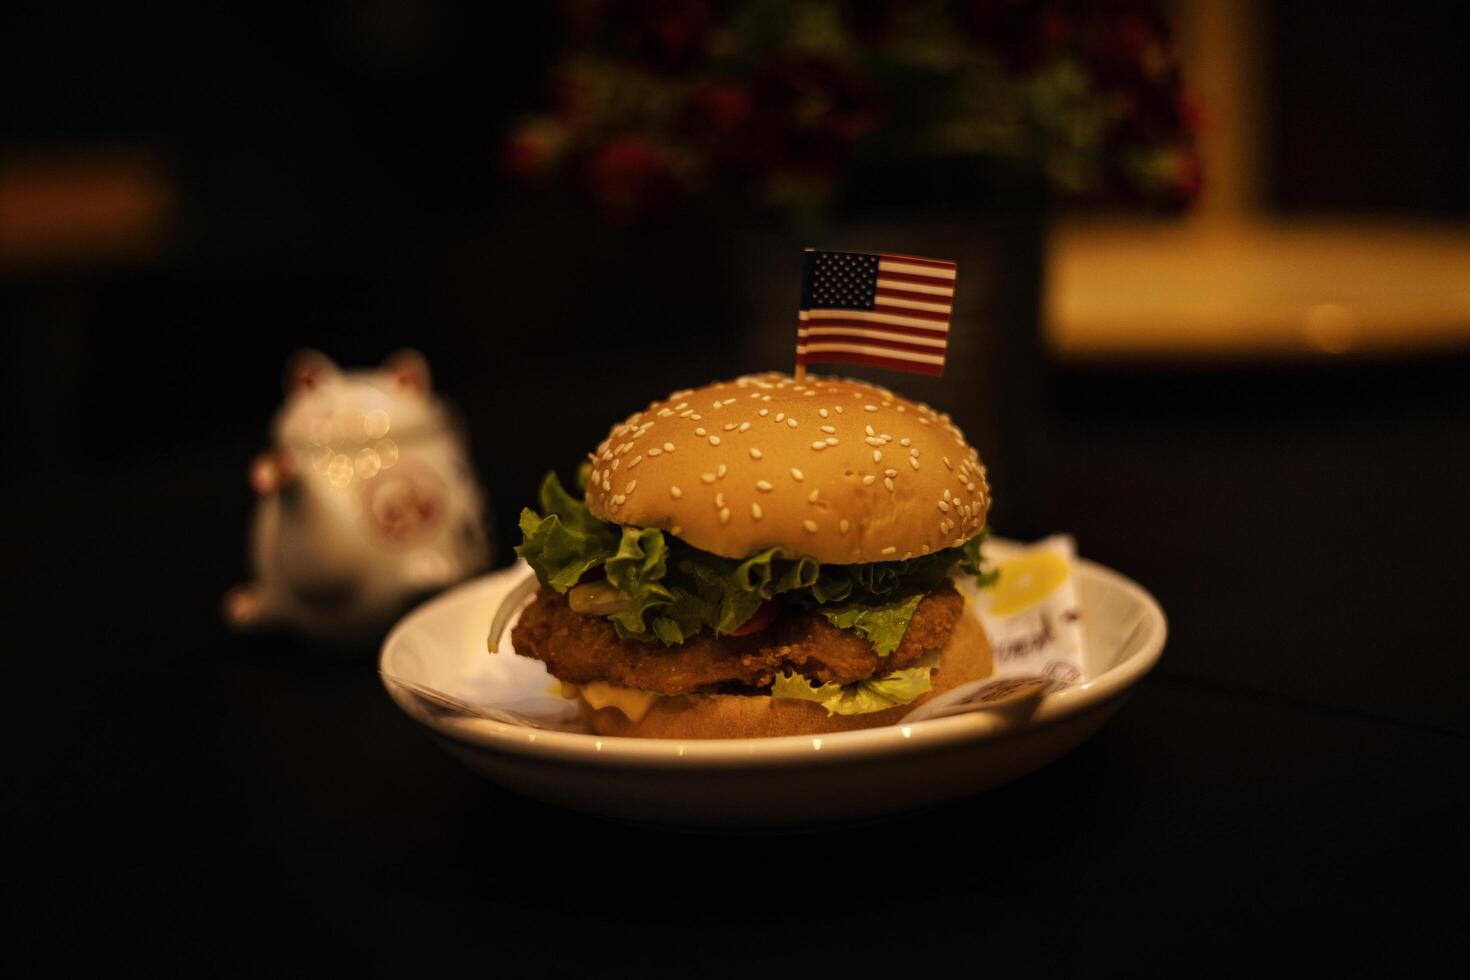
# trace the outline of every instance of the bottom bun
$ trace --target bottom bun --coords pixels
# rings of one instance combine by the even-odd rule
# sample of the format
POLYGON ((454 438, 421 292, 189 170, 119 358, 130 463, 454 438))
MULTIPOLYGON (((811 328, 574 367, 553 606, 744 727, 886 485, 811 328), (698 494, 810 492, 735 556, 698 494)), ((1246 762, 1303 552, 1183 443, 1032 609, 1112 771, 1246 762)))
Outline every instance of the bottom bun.
POLYGON ((962 613, 931 677, 932 689, 908 704, 880 711, 854 715, 828 714, 825 708, 814 702, 765 696, 719 695, 690 695, 659 697, 640 720, 633 721, 615 706, 594 709, 579 697, 581 714, 598 735, 682 739, 738 738, 812 735, 876 727, 897 723, 913 709, 953 687, 987 677, 992 673, 992 651, 982 628, 972 615, 962 613))

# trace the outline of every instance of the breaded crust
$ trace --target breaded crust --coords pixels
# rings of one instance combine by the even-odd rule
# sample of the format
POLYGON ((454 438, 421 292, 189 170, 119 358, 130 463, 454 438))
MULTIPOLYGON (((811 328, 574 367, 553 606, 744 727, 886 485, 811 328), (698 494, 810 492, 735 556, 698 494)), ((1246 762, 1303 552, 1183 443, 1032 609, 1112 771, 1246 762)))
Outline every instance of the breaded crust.
POLYGON ((816 735, 896 724, 916 708, 954 687, 990 676, 993 670, 991 649, 981 626, 973 615, 962 615, 941 655, 939 664, 931 676, 932 689, 908 704, 870 713, 830 716, 821 705, 807 701, 774 698, 767 696, 708 695, 698 694, 658 698, 641 719, 633 721, 618 708, 609 706, 594 710, 579 698, 579 707, 590 728, 599 735, 667 739, 716 739, 816 735))
POLYGON ((867 641, 856 634, 833 626, 822 616, 789 606, 769 628, 749 636, 716 636, 706 630, 680 646, 668 647, 621 638, 607 618, 586 616, 571 611, 565 596, 543 587, 521 617, 511 636, 517 653, 543 660, 554 677, 577 685, 597 681, 669 695, 716 691, 734 686, 751 689, 770 686, 776 674, 793 671, 820 682, 845 684, 909 667, 928 652, 945 646, 963 610, 963 598, 948 581, 922 599, 897 651, 881 658, 867 641))

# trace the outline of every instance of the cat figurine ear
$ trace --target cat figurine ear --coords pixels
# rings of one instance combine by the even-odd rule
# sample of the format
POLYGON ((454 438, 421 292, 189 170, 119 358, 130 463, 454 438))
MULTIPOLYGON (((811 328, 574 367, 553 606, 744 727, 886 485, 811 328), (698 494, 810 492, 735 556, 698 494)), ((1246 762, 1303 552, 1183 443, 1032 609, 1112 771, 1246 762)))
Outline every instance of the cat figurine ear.
POLYGON ((298 351, 289 359, 285 373, 284 382, 285 391, 288 396, 302 390, 316 389, 326 380, 340 376, 340 370, 334 361, 319 351, 307 348, 298 351))
POLYGON ((385 360, 381 370, 389 375, 393 384, 406 389, 426 393, 431 389, 431 377, 428 362, 419 351, 406 347, 394 353, 385 360))

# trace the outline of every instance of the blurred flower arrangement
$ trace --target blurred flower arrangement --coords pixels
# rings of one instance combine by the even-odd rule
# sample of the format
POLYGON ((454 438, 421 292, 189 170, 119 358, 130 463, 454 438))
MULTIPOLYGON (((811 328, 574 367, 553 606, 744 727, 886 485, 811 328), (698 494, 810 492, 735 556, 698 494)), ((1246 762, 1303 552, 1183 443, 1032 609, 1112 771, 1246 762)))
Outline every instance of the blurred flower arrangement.
POLYGON ((1165 19, 1152 4, 1112 0, 575 0, 566 5, 565 41, 552 66, 550 111, 517 124, 506 143, 506 166, 527 183, 574 188, 605 216, 622 220, 654 216, 691 203, 814 212, 839 202, 854 173, 900 169, 913 175, 930 163, 972 165, 978 182, 1009 172, 1041 177, 1063 192, 1091 197, 1122 197, 1154 206, 1183 207, 1195 197, 1201 180, 1194 142, 1197 114, 1185 98, 1165 19))

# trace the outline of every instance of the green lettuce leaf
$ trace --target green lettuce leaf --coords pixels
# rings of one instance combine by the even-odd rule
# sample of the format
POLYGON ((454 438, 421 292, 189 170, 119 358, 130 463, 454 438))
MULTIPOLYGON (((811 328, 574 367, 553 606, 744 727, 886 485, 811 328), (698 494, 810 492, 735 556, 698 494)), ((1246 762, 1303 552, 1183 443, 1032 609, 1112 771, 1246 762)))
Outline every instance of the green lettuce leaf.
POLYGON ((675 596, 663 583, 667 568, 667 549, 662 532, 656 528, 642 529, 624 526, 618 552, 605 561, 604 568, 608 581, 630 600, 626 607, 610 616, 621 636, 645 637, 650 630, 644 619, 650 611, 673 604, 675 596))
MULTIPOLYGON (((996 574, 985 566, 980 551, 985 532, 963 545, 914 559, 856 565, 823 565, 808 557, 790 557, 779 547, 739 560, 726 559, 693 547, 657 529, 615 525, 594 517, 582 499, 570 495, 553 472, 543 480, 538 495, 539 510, 523 509, 519 522, 524 541, 515 549, 532 567, 541 583, 563 594, 598 568, 630 602, 609 617, 622 637, 678 646, 705 628, 728 635, 747 622, 766 600, 788 592, 802 605, 822 613, 837 627, 857 631, 884 657, 897 649, 922 594, 937 586, 957 565, 987 584, 996 574)), ((589 467, 585 462, 577 472, 577 487, 585 492, 589 467)))
POLYGON ((879 711, 909 703, 931 689, 931 672, 938 663, 939 655, 937 651, 925 657, 914 666, 880 677, 845 685, 830 683, 815 686, 800 674, 781 674, 776 676, 771 693, 772 697, 813 701, 825 707, 829 716, 836 714, 849 715, 879 711))
POLYGON ((966 541, 960 549, 961 554, 959 565, 962 571, 975 577, 977 586, 983 587, 993 584, 998 576, 998 572, 994 567, 989 567, 982 553, 983 544, 990 535, 989 528, 983 528, 977 535, 966 541))
POLYGON ((616 552, 618 537, 615 528, 593 516, 584 501, 571 497, 553 472, 542 481, 539 494, 541 513, 523 508, 519 523, 524 541, 515 551, 530 564, 542 584, 564 593, 577 583, 586 572, 602 564, 616 552))
POLYGON ((814 609, 838 628, 852 630, 869 641, 879 655, 886 657, 898 648, 914 614, 923 597, 923 592, 881 603, 853 602, 835 606, 818 606, 814 609))

